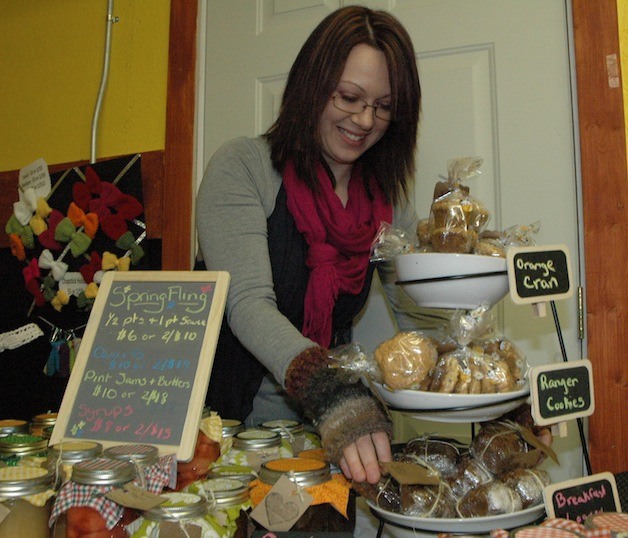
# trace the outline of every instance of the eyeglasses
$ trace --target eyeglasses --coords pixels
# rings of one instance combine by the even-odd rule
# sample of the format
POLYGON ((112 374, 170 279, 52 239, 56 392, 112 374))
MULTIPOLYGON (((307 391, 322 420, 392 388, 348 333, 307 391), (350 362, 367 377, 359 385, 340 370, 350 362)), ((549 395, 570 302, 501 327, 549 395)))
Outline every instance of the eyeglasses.
POLYGON ((373 108, 376 118, 386 121, 391 121, 392 117, 390 104, 378 104, 370 105, 363 99, 351 95, 340 93, 335 93, 331 98, 335 107, 344 112, 354 114, 360 114, 368 108, 373 108))

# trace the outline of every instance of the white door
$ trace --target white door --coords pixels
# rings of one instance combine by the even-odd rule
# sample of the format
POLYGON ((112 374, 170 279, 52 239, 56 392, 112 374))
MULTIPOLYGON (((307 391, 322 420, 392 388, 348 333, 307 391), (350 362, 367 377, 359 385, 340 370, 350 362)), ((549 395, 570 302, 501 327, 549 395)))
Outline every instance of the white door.
MULTIPOLYGON (((202 78, 204 100, 199 103, 199 174, 220 143, 239 135, 254 136, 266 131, 275 117, 289 68, 306 36, 323 17, 343 4, 358 3, 392 12, 409 29, 417 51, 423 94, 423 116, 420 128, 418 169, 414 197, 418 215, 427 216, 434 184, 445 173, 448 158, 469 155, 484 157, 481 176, 468 181, 472 193, 492 211, 492 229, 541 221, 538 244, 565 244, 570 250, 576 286, 579 282, 577 177, 569 48, 568 1, 559 0, 400 0, 357 2, 322 0, 209 0, 203 3, 205 72, 202 78)), ((548 317, 534 317, 531 306, 517 306, 507 297, 498 308, 502 332, 524 350, 531 365, 563 361, 556 329, 548 304, 548 317)), ((355 328, 355 339, 370 350, 395 332, 380 290, 376 285, 366 310, 355 328)), ((561 467, 547 466, 555 481, 583 475, 578 433, 575 422, 569 422, 570 436, 553 444, 561 458, 561 467)), ((558 318, 568 358, 572 360, 581 358, 582 343, 578 340, 576 299, 557 302, 558 318)), ((406 437, 421 429, 440 432, 446 427, 436 423, 418 423, 413 420, 396 423, 396 435, 406 437)))

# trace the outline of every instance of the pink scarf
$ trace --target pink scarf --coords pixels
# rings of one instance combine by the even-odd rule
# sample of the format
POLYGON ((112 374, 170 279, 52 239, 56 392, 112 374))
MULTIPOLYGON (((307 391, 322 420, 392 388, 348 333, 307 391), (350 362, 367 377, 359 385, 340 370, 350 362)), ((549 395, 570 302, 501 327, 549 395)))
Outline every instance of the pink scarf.
POLYGON ((388 203, 375 179, 371 179, 370 187, 374 200, 369 200, 359 171, 355 167, 348 188, 348 201, 345 208, 335 192, 330 179, 323 165, 319 164, 317 170, 321 191, 318 195, 312 192, 297 176, 292 162, 288 162, 283 175, 283 181, 287 195, 287 206, 295 221, 297 228, 304 236, 309 247, 306 263, 311 270, 305 298, 303 334, 325 348, 330 346, 332 335, 332 312, 339 294, 357 294, 362 290, 369 263, 371 245, 381 223, 392 221, 392 205, 388 203))

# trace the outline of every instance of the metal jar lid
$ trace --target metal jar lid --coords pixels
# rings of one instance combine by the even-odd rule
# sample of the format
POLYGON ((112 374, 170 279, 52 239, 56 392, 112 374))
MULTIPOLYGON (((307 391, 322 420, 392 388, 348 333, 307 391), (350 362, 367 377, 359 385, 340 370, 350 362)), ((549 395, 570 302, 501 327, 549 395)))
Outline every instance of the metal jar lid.
POLYGON ((304 427, 302 423, 294 420, 284 419, 277 420, 273 420, 264 422, 259 426, 263 429, 267 429, 279 433, 282 437, 290 439, 297 435, 301 435, 304 431, 304 427))
POLYGON ((4 436, 16 433, 28 433, 29 427, 28 422, 24 420, 14 419, 4 419, 0 421, 0 436, 4 436))
POLYGON ((159 505, 143 512, 144 518, 154 521, 172 521, 185 520, 203 517, 207 512, 209 507, 207 501, 198 495, 184 492, 167 492, 160 495, 166 497, 166 501, 159 505))
POLYGON ((10 498, 19 497, 37 494, 53 488, 55 474, 39 467, 28 467, 12 466, 0 468, 0 498, 10 498))
POLYGON ((157 462, 159 455, 157 447, 151 445, 141 444, 133 444, 129 445, 118 445, 106 448, 103 453, 103 457, 114 459, 129 461, 143 467, 151 465, 157 462))
POLYGON ((53 426, 56 424, 58 413, 44 413, 34 416, 31 420, 31 428, 39 426, 40 427, 46 427, 53 426))
POLYGON ((248 484, 258 477, 252 467, 241 465, 233 465, 220 465, 211 468, 207 478, 214 479, 235 479, 246 484, 248 484))
POLYGON ((234 419, 222 419, 222 437, 231 437, 240 432, 244 430, 245 428, 244 424, 240 420, 234 419))
POLYGON ((234 435, 233 440, 233 447, 243 450, 261 450, 269 448, 277 447, 281 445, 281 435, 270 430, 267 430, 251 428, 252 429, 246 429, 234 435))
POLYGON ((89 459, 93 459, 98 457, 102 454, 103 446, 99 443, 88 441, 68 441, 56 444, 49 447, 51 458, 58 459, 64 463, 75 463, 89 459))
POLYGON ((87 460, 77 463, 73 466, 72 477, 72 481, 79 484, 88 485, 113 485, 126 483, 134 479, 136 475, 135 466, 128 461, 105 458, 97 458, 95 459, 87 460))
POLYGON ((19 433, 21 434, 12 434, 4 437, 0 437, 0 455, 23 456, 38 454, 46 451, 48 446, 48 440, 40 436, 32 436, 34 435, 19 433))
POLYGON ((282 476, 286 476, 296 484, 303 487, 308 487, 318 485, 327 482, 331 477, 330 467, 328 463, 318 460, 302 458, 279 458, 262 464, 260 471, 260 480, 264 483, 270 485, 274 485, 282 476))
POLYGON ((191 492, 199 495, 207 500, 211 506, 218 508, 226 508, 239 505, 249 500, 250 494, 248 485, 239 480, 231 478, 211 478, 190 484, 187 489, 191 492))

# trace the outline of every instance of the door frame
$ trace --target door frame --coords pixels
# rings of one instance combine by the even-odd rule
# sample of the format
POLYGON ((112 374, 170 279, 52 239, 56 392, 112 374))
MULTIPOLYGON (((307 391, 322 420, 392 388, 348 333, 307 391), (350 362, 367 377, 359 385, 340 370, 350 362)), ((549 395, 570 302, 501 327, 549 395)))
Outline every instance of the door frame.
MULTIPOLYGON (((622 472, 628 459, 628 441, 625 422, 620 422, 622 402, 628 401, 626 375, 623 358, 628 348, 628 302, 627 293, 628 243, 625 237, 628 221, 625 207, 628 193, 628 172, 624 107, 621 78, 617 8, 617 0, 571 0, 574 30, 583 208, 586 291, 582 299, 586 309, 587 353, 593 365, 596 406, 594 415, 589 419, 589 448, 593 471, 622 472), (616 54, 618 88, 611 85, 606 59, 616 54)), ((203 1, 171 0, 163 196, 164 204, 162 265, 165 270, 187 270, 191 268, 194 248, 193 211, 196 178, 195 173, 197 62, 203 51, 198 50, 197 27, 203 1)))

